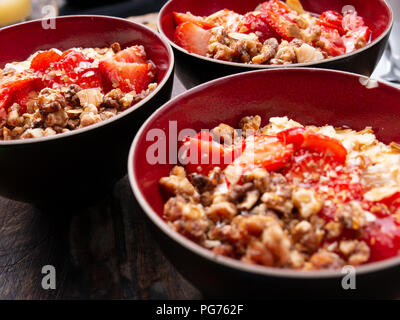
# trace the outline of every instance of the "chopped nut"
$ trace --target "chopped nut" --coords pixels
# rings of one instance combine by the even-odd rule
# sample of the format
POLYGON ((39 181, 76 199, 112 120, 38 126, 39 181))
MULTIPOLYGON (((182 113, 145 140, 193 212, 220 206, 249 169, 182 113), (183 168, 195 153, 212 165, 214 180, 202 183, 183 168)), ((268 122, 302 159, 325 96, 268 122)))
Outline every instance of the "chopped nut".
POLYGON ((215 222, 220 221, 228 220, 228 221, 232 220, 235 215, 237 214, 237 210, 235 205, 229 202, 218 202, 220 203, 213 204, 206 210, 206 214, 209 218, 215 222))
POLYGON ((182 194, 193 195, 195 192, 195 188, 186 177, 186 175, 183 175, 184 171, 183 167, 174 167, 169 177, 165 177, 161 179, 159 183, 160 183, 161 187, 165 190, 170 194, 176 194, 174 195, 182 194), (183 174, 182 172, 183 169, 183 174))
POLYGON ((101 90, 95 89, 85 89, 76 93, 80 101, 80 105, 84 107, 92 106, 99 107, 103 100, 103 96, 100 91, 101 90))
POLYGON ((292 199, 294 204, 298 209, 301 215, 304 219, 308 219, 313 215, 318 213, 322 208, 323 203, 317 196, 314 190, 308 189, 299 188, 293 192, 292 199))
POLYGON ((243 137, 247 137, 253 135, 254 135, 255 132, 259 130, 261 123, 261 117, 257 115, 258 116, 248 116, 241 119, 239 123, 239 127, 241 128, 243 137))

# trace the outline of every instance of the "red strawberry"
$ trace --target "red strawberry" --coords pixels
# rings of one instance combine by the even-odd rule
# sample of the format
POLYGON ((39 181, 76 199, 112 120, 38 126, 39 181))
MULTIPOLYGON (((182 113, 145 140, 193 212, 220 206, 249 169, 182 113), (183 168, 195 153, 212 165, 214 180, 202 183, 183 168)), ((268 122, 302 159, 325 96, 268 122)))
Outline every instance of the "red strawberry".
POLYGON ((267 21, 272 28, 284 39, 289 41, 294 38, 290 36, 289 29, 290 26, 295 23, 295 19, 297 15, 298 15, 296 11, 292 10, 285 4, 280 1, 276 0, 270 0, 270 1, 263 3, 260 8, 261 13, 266 13, 267 21))
POLYGON ((174 39, 175 43, 188 51, 188 52, 198 54, 204 56, 207 54, 209 41, 211 37, 211 32, 203 29, 197 25, 190 22, 186 22, 181 24, 177 27, 175 32, 174 39))
POLYGON ((295 17, 298 15, 297 12, 291 9, 284 3, 278 0, 271 0, 263 3, 260 7, 259 11, 269 14, 271 12, 275 13, 275 14, 283 16, 285 19, 291 22, 295 22, 295 17))
POLYGON ((81 52, 73 49, 65 51, 58 60, 58 61, 53 64, 50 70, 58 71, 62 71, 62 75, 54 75, 45 78, 46 86, 51 87, 55 87, 59 85, 78 84, 82 89, 93 88, 97 88, 102 86, 101 75, 98 69, 92 66, 93 59, 86 56, 81 52))
POLYGON ((1 85, 0 90, 0 109, 4 108, 6 109, 14 103, 18 103, 21 107, 20 112, 21 114, 25 112, 26 108, 27 97, 30 91, 40 91, 44 87, 43 83, 40 78, 32 76, 21 78, 16 78, 6 82, 1 85))
POLYGON ((384 260, 398 255, 400 251, 400 226, 396 219, 391 216, 387 217, 378 219, 366 228, 364 237, 371 250, 369 262, 384 260))
POLYGON ((263 42, 268 39, 273 37, 278 39, 279 42, 280 37, 276 31, 269 25, 268 20, 268 15, 265 13, 260 13, 250 12, 245 14, 242 20, 243 26, 246 30, 242 33, 256 33, 262 43, 263 42))
POLYGON ((209 29, 215 27, 215 24, 211 22, 206 21, 206 19, 202 17, 193 15, 189 12, 185 14, 186 13, 182 13, 174 12, 173 14, 176 25, 179 25, 185 22, 191 22, 205 29, 209 29))
POLYGON ((37 53, 31 62, 31 69, 35 70, 36 71, 44 71, 48 69, 52 63, 58 62, 61 57, 61 55, 57 53, 57 52, 53 50, 48 50, 50 51, 44 51, 37 53))
POLYGON ((347 151, 343 146, 340 141, 304 128, 300 127, 285 130, 278 133, 277 136, 281 141, 287 144, 292 144, 297 151, 302 148, 307 149, 321 153, 325 155, 329 155, 333 157, 337 162, 343 163, 346 161, 347 151))
POLYGON ((320 40, 323 44, 322 50, 326 52, 329 55, 334 57, 337 56, 344 54, 346 52, 346 48, 344 42, 339 33, 338 30, 325 27, 326 26, 321 26, 321 33, 320 40))
POLYGON ((344 35, 346 32, 343 27, 343 16, 339 13, 335 11, 330 10, 322 13, 318 21, 318 23, 325 26, 329 28, 336 29, 341 34, 339 35, 344 35))
POLYGON ((349 53, 354 51, 358 49, 364 45, 368 42, 371 34, 371 30, 367 27, 365 26, 354 30, 348 31, 346 35, 342 37, 344 44, 346 48, 346 53, 349 53))
POLYGON ((132 46, 121 51, 116 54, 115 54, 114 58, 115 60, 120 62, 137 63, 147 63, 148 61, 145 50, 142 46, 132 46))
POLYGON ((65 51, 62 55, 60 61, 55 64, 53 68, 60 70, 64 70, 68 73, 74 72, 76 68, 80 67, 80 64, 83 62, 92 63, 94 60, 85 56, 82 52, 76 50, 70 49, 72 50, 65 51))
POLYGON ((118 87, 124 92, 129 92, 134 90, 139 93, 146 89, 154 78, 152 64, 148 63, 131 63, 115 61, 112 57, 101 61, 99 64, 99 68, 103 76, 105 88, 106 90, 118 87))
POLYGON ((349 13, 345 13, 343 19, 343 26, 346 31, 351 30, 355 30, 366 25, 362 17, 358 16, 356 12, 347 12, 349 13))
MULTIPOLYGON (((4 88, 0 88, 0 111, 7 107, 11 98, 10 89, 6 87, 4 88)), ((1 121, 1 116, 0 119, 1 121)))

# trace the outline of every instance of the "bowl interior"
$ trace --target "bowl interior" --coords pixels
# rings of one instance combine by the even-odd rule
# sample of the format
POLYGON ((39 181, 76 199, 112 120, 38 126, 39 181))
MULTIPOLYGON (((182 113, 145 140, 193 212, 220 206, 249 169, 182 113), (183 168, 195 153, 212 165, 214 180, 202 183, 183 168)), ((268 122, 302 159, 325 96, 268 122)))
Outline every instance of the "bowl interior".
POLYGON ((133 152, 133 163, 127 164, 133 167, 133 178, 136 182, 140 191, 137 197, 143 197, 147 203, 158 215, 162 214, 164 201, 158 185, 159 178, 168 175, 176 160, 176 148, 177 136, 184 129, 211 129, 222 122, 237 128, 237 124, 241 117, 249 115, 260 115, 265 125, 271 116, 286 116, 306 125, 322 125, 329 124, 337 127, 346 126, 359 130, 371 125, 379 139, 385 143, 396 142, 400 143, 400 132, 397 127, 400 120, 400 90, 382 83, 378 87, 369 89, 360 83, 360 76, 353 74, 313 69, 297 69, 266 70, 246 73, 225 78, 205 84, 179 96, 168 103, 154 114, 142 128, 137 137, 133 152), (152 165, 148 160, 155 153, 160 162, 152 165), (166 147, 153 151, 164 143, 166 147))
MULTIPOLYGON (((372 31, 372 40, 379 38, 391 24, 391 12, 384 0, 300 0, 306 11, 319 14, 327 10, 334 10, 342 13, 343 6, 354 6, 356 10, 365 20, 365 21, 372 31)), ((170 41, 173 41, 173 37, 175 29, 175 25, 173 19, 173 11, 184 12, 189 11, 196 15, 207 16, 219 10, 227 8, 243 14, 249 11, 253 11, 264 0, 204 0, 200 1, 196 0, 170 0, 168 4, 162 9, 159 19, 161 31, 165 34, 170 41)))
POLYGON ((164 78, 172 61, 167 45, 152 31, 138 24, 122 19, 100 16, 68 16, 55 19, 55 29, 48 29, 44 28, 41 21, 34 21, 0 29, 0 43, 5 44, 9 44, 5 50, 0 50, 0 68, 3 68, 6 63, 25 60, 33 53, 39 50, 45 50, 53 48, 59 49, 63 51, 75 47, 107 47, 118 40, 122 48, 134 45, 143 45, 149 58, 157 65, 157 83, 161 82, 164 78))

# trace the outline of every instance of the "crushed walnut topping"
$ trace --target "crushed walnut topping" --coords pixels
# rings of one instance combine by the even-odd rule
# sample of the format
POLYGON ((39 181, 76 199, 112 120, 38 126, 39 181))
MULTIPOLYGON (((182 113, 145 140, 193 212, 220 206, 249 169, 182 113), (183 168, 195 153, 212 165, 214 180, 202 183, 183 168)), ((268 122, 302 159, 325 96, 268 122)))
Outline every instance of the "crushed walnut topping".
MULTIPOLYGON (((239 121, 237 130, 223 122, 211 130, 211 138, 228 149, 238 145, 241 141, 257 135, 276 136, 284 130, 296 128, 313 131, 341 143, 348 152, 344 163, 336 162, 321 153, 301 150, 293 153, 291 161, 278 170, 270 170, 257 166, 244 171, 233 171, 231 165, 225 168, 217 165, 208 173, 189 172, 182 166, 174 167, 169 176, 160 179, 160 186, 170 198, 164 206, 164 218, 173 229, 215 253, 251 264, 300 270, 338 269, 346 265, 357 266, 396 255, 400 250, 400 154, 392 149, 398 144, 385 145, 377 140, 371 128, 357 132, 350 129, 336 128, 329 126, 318 127, 312 126, 306 127, 286 117, 269 118, 269 124, 262 126, 260 116, 246 116, 239 121)), ((299 43, 298 49, 304 45, 299 43)))

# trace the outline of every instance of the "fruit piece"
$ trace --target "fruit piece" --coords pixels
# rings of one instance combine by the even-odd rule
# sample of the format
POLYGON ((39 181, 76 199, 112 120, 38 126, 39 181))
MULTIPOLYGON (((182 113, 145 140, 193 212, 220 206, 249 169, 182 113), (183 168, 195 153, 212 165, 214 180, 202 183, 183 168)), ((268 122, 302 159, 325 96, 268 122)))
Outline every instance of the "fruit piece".
POLYGON ((134 90, 139 93, 147 89, 154 77, 152 74, 153 68, 150 63, 131 63, 115 61, 112 57, 104 60, 100 61, 99 66, 103 79, 104 86, 107 91, 117 87, 126 93, 134 90))
POLYGON ((347 33, 342 37, 346 49, 346 53, 352 52, 360 48, 365 46, 368 42, 370 38, 371 34, 370 28, 366 26, 363 17, 358 16, 356 12, 349 12, 344 14, 343 21, 343 25, 344 29, 347 33))
POLYGON ((206 21, 206 19, 202 17, 193 15, 189 12, 185 14, 186 13, 183 13, 173 12, 174 18, 176 25, 179 25, 185 22, 191 22, 205 29, 209 29, 215 27, 215 24, 211 22, 206 21))
POLYGON ((331 156, 337 161, 341 163, 345 162, 347 154, 347 150, 343 146, 338 140, 329 137, 301 127, 297 128, 293 128, 282 131, 278 133, 277 137, 283 142, 287 144, 293 144, 295 150, 307 149, 331 156))
POLYGON ((121 51, 116 54, 115 54, 114 58, 115 60, 120 62, 137 63, 147 63, 148 61, 145 50, 142 46, 132 46, 121 51))
POLYGON ((269 25, 268 21, 268 17, 266 13, 254 12, 249 12, 244 15, 242 20, 243 26, 240 31, 247 34, 254 33, 258 36, 260 41, 263 42, 268 39, 274 37, 279 41, 280 37, 276 31, 269 25))
POLYGON ((234 160, 234 159, 240 155, 242 147, 241 145, 226 148, 220 143, 213 141, 212 135, 208 132, 201 132, 195 137, 189 137, 184 140, 183 147, 184 151, 180 161, 185 165, 188 172, 189 173, 197 172, 206 175, 215 167, 219 166, 222 170, 234 160))
POLYGON ((370 256, 369 262, 378 261, 393 257, 398 255, 400 251, 400 226, 398 222, 391 216, 387 217, 378 219, 365 229, 365 235, 364 237, 366 242, 369 246, 371 251, 370 256))
POLYGON ((278 15, 282 16, 286 19, 291 22, 295 22, 295 19, 298 14, 288 6, 284 3, 278 0, 269 0, 271 1, 264 2, 260 7, 259 11, 264 12, 268 14, 272 12, 278 15))
POLYGON ((76 50, 70 49, 72 50, 65 51, 62 55, 59 61, 54 65, 54 69, 60 70, 64 70, 66 73, 70 73, 75 72, 75 69, 79 67, 83 69, 83 65, 80 64, 83 63, 92 63, 94 60, 85 56, 82 52, 76 50))
POLYGON ((338 31, 338 30, 321 26, 321 34, 320 39, 319 41, 323 44, 321 49, 326 52, 329 56, 333 56, 333 57, 341 55, 345 53, 346 52, 346 48, 343 40, 338 31))
POLYGON ((174 41, 180 46, 188 51, 188 52, 198 54, 206 57, 208 50, 209 41, 211 37, 211 32, 203 29, 197 25, 190 22, 186 22, 179 25, 176 29, 174 37, 174 41))
POLYGON ((6 88, 0 88, 0 110, 6 108, 9 102, 11 97, 10 93, 10 89, 5 87, 6 88))
POLYGON ((358 13, 356 12, 348 12, 344 14, 343 19, 343 26, 346 31, 359 29, 360 27, 364 27, 365 25, 364 19, 356 14, 358 13))
POLYGON ((212 23, 217 26, 223 26, 226 31, 229 32, 239 32, 242 22, 243 16, 233 11, 227 9, 223 9, 213 14, 206 18, 206 22, 212 23))
POLYGON ((287 144, 293 144, 295 150, 299 150, 303 144, 304 142, 304 137, 305 129, 301 127, 297 127, 299 128, 293 128, 282 131, 277 134, 277 137, 282 141, 287 144))
POLYGON ((293 154, 293 147, 281 142, 278 138, 264 135, 256 135, 254 138, 254 164, 257 166, 262 167, 269 171, 275 171, 281 169, 284 165, 288 163, 291 158, 293 154))
POLYGON ((371 34, 371 30, 367 27, 366 26, 355 29, 357 30, 348 31, 346 35, 342 37, 346 49, 346 53, 349 53, 354 51, 363 47, 367 44, 371 34))
POLYGON ((51 68, 47 70, 47 75, 45 78, 45 85, 51 88, 73 84, 79 85, 83 89, 102 87, 101 75, 97 67, 93 67, 92 64, 94 60, 86 56, 82 52, 72 49, 64 52, 58 60, 58 61, 52 64, 51 68), (56 71, 53 73, 48 71, 56 71))
POLYGON ((295 22, 296 17, 298 16, 296 11, 292 10, 287 6, 283 3, 277 0, 270 0, 270 1, 263 3, 260 8, 260 12, 267 14, 267 20, 270 26, 284 39, 289 41, 293 39, 289 30, 292 25, 296 25, 295 22))
POLYGON ((346 161, 347 151, 339 141, 333 138, 316 133, 311 130, 306 130, 304 136, 304 143, 302 144, 302 148, 305 148, 328 155, 332 156, 334 159, 340 163, 344 163, 346 161))
POLYGON ((48 69, 52 63, 58 62, 61 57, 62 56, 60 54, 53 50, 48 50, 50 51, 44 51, 37 53, 34 57, 31 62, 31 69, 35 70, 36 71, 44 71, 48 69))
POLYGON ((246 139, 246 146, 241 156, 237 159, 236 164, 242 166, 245 171, 260 167, 270 171, 274 171, 278 170, 288 163, 293 153, 293 149, 292 145, 287 145, 276 137, 267 135, 255 135, 246 139))
POLYGON ((27 95, 32 91, 40 91, 44 87, 42 82, 40 78, 33 76, 21 78, 16 78, 1 84, 0 91, 0 109, 6 109, 14 103, 20 104, 20 114, 24 113, 26 109, 27 95))
POLYGON ((323 12, 317 21, 318 24, 326 26, 328 28, 335 29, 342 35, 346 34, 346 32, 343 27, 343 16, 339 13, 335 11, 330 10, 328 11, 323 12))

